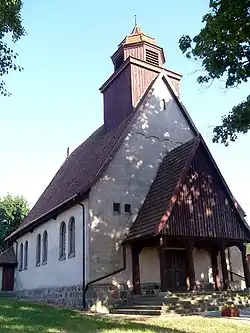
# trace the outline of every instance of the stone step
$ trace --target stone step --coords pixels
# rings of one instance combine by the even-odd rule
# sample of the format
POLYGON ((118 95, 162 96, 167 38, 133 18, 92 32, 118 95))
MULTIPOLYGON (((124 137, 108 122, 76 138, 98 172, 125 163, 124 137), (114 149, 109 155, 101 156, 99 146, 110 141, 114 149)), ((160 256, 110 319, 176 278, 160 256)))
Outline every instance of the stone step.
POLYGON ((114 313, 155 315, 166 314, 194 314, 218 310, 226 303, 232 302, 240 308, 250 307, 250 292, 240 292, 235 293, 231 292, 211 292, 209 293, 180 293, 176 294, 160 293, 157 295, 135 295, 130 299, 128 303, 121 305, 117 308, 112 310, 114 313))
POLYGON ((212 299, 214 298, 204 299, 200 298, 196 299, 195 298, 191 299, 171 298, 164 298, 166 299, 156 297, 151 299, 145 298, 132 298, 129 300, 129 304, 150 304, 154 305, 163 304, 176 304, 180 303, 199 304, 208 304, 212 302, 215 303, 220 303, 224 304, 226 302, 234 302, 239 303, 250 302, 250 298, 222 298, 212 299))
POLYGON ((0 291, 0 298, 16 298, 16 293, 13 291, 0 291))
POLYGON ((161 310, 148 309, 126 308, 116 308, 118 309, 113 309, 112 308, 111 313, 118 314, 135 315, 142 315, 157 316, 161 315, 161 310))
POLYGON ((245 299, 245 300, 249 299, 250 301, 250 293, 248 292, 248 293, 234 294, 226 293, 228 294, 221 293, 213 294, 196 294, 188 293, 190 294, 170 295, 165 295, 161 293, 162 294, 156 295, 147 296, 137 295, 133 296, 133 300, 138 301, 145 300, 143 301, 150 302, 157 301, 161 302, 166 301, 176 301, 181 299, 181 300, 185 301, 185 300, 189 301, 196 300, 212 300, 210 299, 222 301, 231 299, 232 301, 235 300, 241 300, 245 299))
POLYGON ((250 296, 250 292, 248 291, 233 292, 231 291, 223 291, 219 292, 209 292, 211 293, 205 292, 200 292, 180 293, 173 293, 161 292, 156 296, 163 298, 183 298, 181 299, 190 298, 195 298, 199 297, 204 298, 214 298, 233 297, 248 297, 250 296))
POLYGON ((130 300, 129 300, 128 304, 141 305, 162 305, 164 303, 164 299, 161 300, 159 299, 150 300, 146 299, 147 300, 141 299, 132 299, 130 300))
POLYGON ((162 309, 162 305, 143 304, 139 305, 140 304, 125 304, 118 307, 120 309, 125 309, 129 308, 130 309, 147 310, 154 310, 161 311, 162 309))

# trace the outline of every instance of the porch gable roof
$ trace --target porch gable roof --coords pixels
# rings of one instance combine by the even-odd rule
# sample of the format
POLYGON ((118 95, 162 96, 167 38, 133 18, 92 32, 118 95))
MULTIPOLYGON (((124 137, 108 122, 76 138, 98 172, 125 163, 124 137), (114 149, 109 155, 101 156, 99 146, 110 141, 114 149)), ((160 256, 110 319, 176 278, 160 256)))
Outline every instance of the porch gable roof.
POLYGON ((0 266, 9 265, 17 266, 17 261, 15 252, 13 246, 0 253, 0 266))
MULTIPOLYGON (((158 171, 135 221, 131 227, 127 236, 126 241, 133 241, 144 237, 155 236, 161 233, 171 215, 171 223, 179 223, 178 220, 172 219, 171 214, 176 202, 180 197, 180 193, 183 189, 183 185, 190 169, 193 160, 200 146, 205 152, 208 160, 215 171, 216 175, 220 182, 221 186, 225 192, 227 197, 230 202, 230 209, 234 210, 235 219, 241 223, 239 227, 241 230, 241 234, 244 234, 244 239, 250 240, 250 228, 242 215, 242 211, 239 211, 239 206, 229 189, 214 160, 209 150, 201 136, 200 135, 178 147, 170 151, 164 158, 159 167, 158 171)), ((185 236, 180 233, 180 236, 185 236)))

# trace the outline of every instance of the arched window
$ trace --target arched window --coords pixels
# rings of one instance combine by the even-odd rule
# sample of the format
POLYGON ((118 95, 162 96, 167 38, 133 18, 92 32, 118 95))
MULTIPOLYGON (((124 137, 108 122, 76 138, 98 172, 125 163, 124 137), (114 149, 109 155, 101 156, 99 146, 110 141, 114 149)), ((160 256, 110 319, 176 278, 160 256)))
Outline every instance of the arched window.
POLYGON ((47 264, 48 248, 48 236, 47 231, 44 231, 43 236, 43 240, 42 255, 42 263, 43 265, 47 264))
POLYGON ((68 230, 68 257, 70 257, 70 258, 75 256, 75 221, 74 217, 71 217, 69 221, 68 230))
POLYGON ((60 226, 59 244, 59 260, 64 260, 66 257, 66 226, 65 222, 62 222, 60 226))
POLYGON ((39 233, 37 236, 36 252, 36 266, 40 266, 41 260, 41 236, 39 233))
POLYGON ((19 271, 22 271, 23 269, 23 243, 20 244, 20 248, 19 263, 19 271))
POLYGON ((27 270, 28 266, 28 241, 25 242, 24 251, 24 270, 27 270))

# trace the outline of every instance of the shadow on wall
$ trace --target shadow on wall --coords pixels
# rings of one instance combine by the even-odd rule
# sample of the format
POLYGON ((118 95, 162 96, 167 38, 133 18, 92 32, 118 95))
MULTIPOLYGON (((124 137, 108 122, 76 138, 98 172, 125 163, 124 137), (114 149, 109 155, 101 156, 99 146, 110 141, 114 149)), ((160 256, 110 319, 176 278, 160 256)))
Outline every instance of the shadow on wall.
POLYGON ((121 250, 121 244, 135 219, 148 191, 150 186, 156 175, 158 167, 166 153, 194 137, 185 119, 174 100, 168 95, 164 100, 155 96, 161 94, 161 91, 155 91, 151 89, 148 100, 143 101, 137 112, 139 112, 138 117, 134 124, 125 138, 124 144, 122 145, 99 182, 92 189, 90 195, 90 222, 90 227, 91 233, 90 240, 93 244, 90 248, 94 249, 91 258, 94 269, 94 274, 95 278, 117 269, 121 268, 122 259, 121 250), (121 203, 119 212, 113 213, 113 202, 121 203), (124 204, 131 204, 131 213, 125 213, 124 208, 124 204))

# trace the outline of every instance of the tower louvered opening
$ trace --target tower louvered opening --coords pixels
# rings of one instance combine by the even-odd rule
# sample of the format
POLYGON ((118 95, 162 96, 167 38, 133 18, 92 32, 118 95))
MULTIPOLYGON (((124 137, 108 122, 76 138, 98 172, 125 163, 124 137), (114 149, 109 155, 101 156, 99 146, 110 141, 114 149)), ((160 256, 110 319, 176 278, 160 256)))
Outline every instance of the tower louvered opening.
POLYGON ((158 66, 159 66, 159 55, 158 53, 148 49, 146 49, 146 62, 147 62, 153 65, 158 66))
POLYGON ((115 64, 115 70, 119 69, 120 68, 124 61, 124 55, 122 54, 116 59, 115 64))

